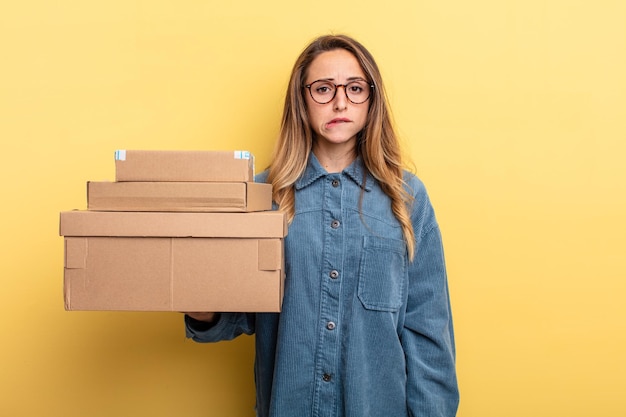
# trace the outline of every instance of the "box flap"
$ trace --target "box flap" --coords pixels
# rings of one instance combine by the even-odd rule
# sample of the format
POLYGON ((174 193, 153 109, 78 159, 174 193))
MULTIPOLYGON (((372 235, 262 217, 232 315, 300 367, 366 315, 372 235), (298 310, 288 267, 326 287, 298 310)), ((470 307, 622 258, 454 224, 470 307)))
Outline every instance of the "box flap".
POLYGON ((247 192, 247 211, 253 211, 272 210, 272 185, 270 184, 262 183, 246 182, 247 192))
POLYGON ((258 250, 259 270, 269 271, 280 270, 282 269, 283 251, 283 240, 279 239, 260 239, 258 242, 258 250))

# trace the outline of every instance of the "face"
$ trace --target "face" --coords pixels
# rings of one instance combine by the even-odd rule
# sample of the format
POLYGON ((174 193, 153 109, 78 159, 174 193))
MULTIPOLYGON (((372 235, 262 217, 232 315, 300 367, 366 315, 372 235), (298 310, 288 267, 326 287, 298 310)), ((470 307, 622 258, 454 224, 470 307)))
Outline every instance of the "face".
MULTIPOLYGON (((354 104, 347 99, 344 87, 338 87, 334 98, 326 104, 320 104, 313 100, 308 90, 304 93, 309 116, 309 121, 315 133, 316 141, 316 146, 333 148, 354 147, 356 143, 356 136, 364 127, 366 123, 369 105, 369 100, 359 104, 354 104)), ((321 53, 311 62, 305 81, 307 85, 319 80, 326 80, 337 85, 346 84, 355 80, 367 80, 355 56, 343 49, 339 49, 321 53)))

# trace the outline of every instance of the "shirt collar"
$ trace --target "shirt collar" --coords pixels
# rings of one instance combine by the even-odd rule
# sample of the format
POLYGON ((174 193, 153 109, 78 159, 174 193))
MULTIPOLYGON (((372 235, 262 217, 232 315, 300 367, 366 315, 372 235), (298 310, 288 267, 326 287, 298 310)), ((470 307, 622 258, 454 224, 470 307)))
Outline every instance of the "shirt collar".
MULTIPOLYGON (((353 181, 361 188, 369 192, 374 178, 367 172, 360 156, 359 156, 347 167, 343 170, 342 174, 344 174, 353 181), (366 173, 367 178, 365 181, 364 173, 366 173)), ((318 179, 325 176, 330 175, 321 165, 315 155, 311 152, 304 174, 295 182, 295 187, 297 191, 311 184, 318 179)))

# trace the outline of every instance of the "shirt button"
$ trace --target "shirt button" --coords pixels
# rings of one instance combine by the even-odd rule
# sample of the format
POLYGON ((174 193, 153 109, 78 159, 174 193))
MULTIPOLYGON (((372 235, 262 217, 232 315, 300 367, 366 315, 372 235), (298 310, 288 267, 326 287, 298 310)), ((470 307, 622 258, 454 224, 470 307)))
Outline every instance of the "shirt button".
POLYGON ((333 220, 331 223, 331 227, 334 229, 335 229, 339 228, 340 224, 341 223, 337 220, 333 220))
POLYGON ((330 374, 326 373, 324 373, 322 377, 323 381, 325 382, 329 382, 331 379, 332 378, 330 374))
POLYGON ((339 186, 340 182, 340 181, 336 179, 332 181, 332 186, 336 188, 337 187, 339 186))
POLYGON ((336 324, 334 322, 330 321, 329 321, 326 326, 328 330, 334 330, 336 328, 336 324))
POLYGON ((330 271, 329 275, 331 279, 335 279, 339 277, 339 272, 337 270, 334 270, 330 271))

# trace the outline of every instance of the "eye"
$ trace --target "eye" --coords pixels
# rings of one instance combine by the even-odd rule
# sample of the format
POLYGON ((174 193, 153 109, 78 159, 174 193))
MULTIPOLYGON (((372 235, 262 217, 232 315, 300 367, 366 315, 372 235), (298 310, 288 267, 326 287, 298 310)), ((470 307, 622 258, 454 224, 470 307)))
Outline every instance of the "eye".
POLYGON ((334 87, 332 84, 326 83, 317 83, 319 84, 314 84, 314 90, 316 93, 321 95, 332 94, 334 87))
POLYGON ((353 95, 359 95, 367 91, 367 84, 363 83, 364 82, 356 81, 358 82, 353 82, 348 84, 346 88, 347 88, 348 93, 352 94, 353 95))

